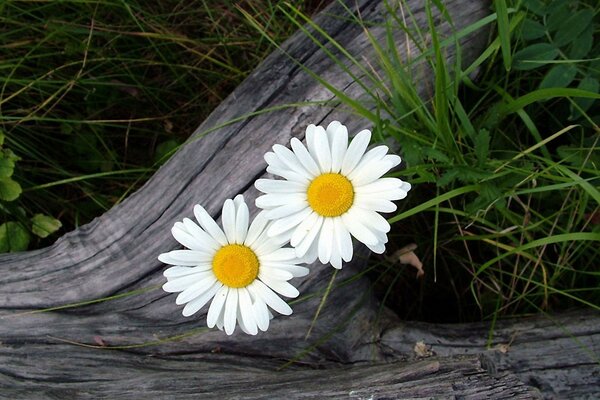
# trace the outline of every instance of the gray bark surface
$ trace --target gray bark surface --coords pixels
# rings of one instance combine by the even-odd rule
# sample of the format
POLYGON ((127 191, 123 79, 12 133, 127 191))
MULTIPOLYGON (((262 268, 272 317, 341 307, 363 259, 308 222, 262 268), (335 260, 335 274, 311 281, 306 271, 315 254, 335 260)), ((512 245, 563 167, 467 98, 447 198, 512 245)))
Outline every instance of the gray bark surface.
MULTIPOLYGON (((588 357, 598 350, 598 316, 573 314, 557 317, 555 326, 542 317, 499 324, 496 336, 501 343, 519 332, 506 353, 485 349, 486 324, 447 325, 401 322, 385 311, 382 315, 368 280, 361 275, 368 255, 360 245, 354 259, 335 278, 335 284, 309 337, 305 337, 334 270, 315 263, 309 276, 295 281, 302 297, 293 302, 294 315, 274 319, 268 331, 253 337, 237 332, 230 338, 220 331, 204 329, 207 309, 185 319, 173 297, 161 290, 163 266, 156 255, 178 247, 169 231, 174 222, 192 214, 193 204, 200 203, 217 218, 223 201, 243 192, 251 206, 257 194, 251 183, 266 173, 263 156, 275 143, 288 144, 292 136, 302 138, 306 125, 340 119, 355 133, 366 125, 339 107, 312 105, 281 107, 275 111, 243 117, 257 111, 286 104, 330 100, 334 96, 291 60, 290 56, 353 98, 364 99, 363 89, 301 31, 281 46, 286 54, 276 50, 201 124, 188 143, 137 192, 107 213, 75 231, 65 234, 50 248, 0 257, 0 398, 185 398, 189 397, 254 398, 528 398, 540 396, 535 386, 548 396, 561 396, 600 383, 597 364, 588 357), (422 358, 413 351, 417 340, 431 346, 432 355, 422 358), (83 302, 90 304, 39 313, 31 311, 83 302), (118 296, 110 301, 93 302, 106 296, 118 296), (567 332, 575 329, 577 342, 567 332)), ((365 65, 375 65, 375 57, 362 28, 347 18, 347 10, 336 2, 319 14, 314 20, 365 65)), ((458 30, 491 13, 485 1, 448 0, 444 2, 458 30)), ((347 6, 372 26, 371 33, 385 44, 385 29, 377 24, 384 19, 385 7, 377 0, 347 1, 347 6)), ((463 60, 473 60, 482 50, 488 34, 477 32, 463 40, 463 60)), ((420 25, 425 26, 425 12, 422 0, 409 1, 411 11, 420 25)), ((421 75, 422 91, 430 92, 433 77, 425 73, 421 75)), ((449 24, 440 22, 440 30, 448 32, 449 24)), ((448 49, 449 66, 456 56, 448 49)), ((351 71, 360 72, 346 60, 351 71)))

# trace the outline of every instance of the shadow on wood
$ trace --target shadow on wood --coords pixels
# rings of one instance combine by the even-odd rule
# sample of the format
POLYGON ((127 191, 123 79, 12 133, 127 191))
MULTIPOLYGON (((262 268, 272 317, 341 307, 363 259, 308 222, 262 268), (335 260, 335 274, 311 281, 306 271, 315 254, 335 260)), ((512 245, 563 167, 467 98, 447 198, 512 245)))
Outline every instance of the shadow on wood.
MULTIPOLYGON (((306 125, 338 119, 345 122, 352 133, 366 126, 340 108, 312 105, 280 107, 287 104, 328 100, 334 96, 291 61, 290 56, 353 98, 365 98, 361 87, 300 31, 282 46, 287 55, 277 50, 213 112, 184 147, 136 194, 89 224, 60 238, 51 248, 2 256, 0 283, 0 386, 6 398, 193 397, 202 394, 217 397, 330 397, 369 398, 393 397, 530 398, 540 394, 521 382, 536 386, 549 396, 589 392, 589 385, 600 385, 598 369, 589 353, 598 350, 600 319, 595 315, 568 314, 553 321, 542 318, 501 323, 494 343, 512 345, 485 350, 486 324, 446 325, 401 322, 387 312, 381 314, 367 279, 359 275, 368 255, 361 253, 335 277, 339 287, 332 291, 308 340, 305 336, 334 269, 315 264, 310 275, 296 282, 304 298, 294 302, 292 317, 274 319, 268 332, 253 337, 237 332, 230 338, 220 331, 204 329, 206 309, 190 318, 184 318, 173 297, 159 289, 164 280, 157 254, 177 247, 169 232, 173 222, 192 215, 193 204, 200 203, 216 217, 224 200, 243 192, 250 204, 257 195, 252 183, 266 172, 262 156, 275 143, 287 144, 292 136, 302 138, 306 125), (112 300, 42 313, 28 311, 97 299, 116 295, 112 300), (420 340, 426 344, 426 358, 419 360, 413 346, 420 340), (277 111, 242 117, 273 106, 277 111), (289 360, 298 361, 282 371, 278 369, 289 360), (555 367, 558 358, 566 361, 555 367)), ((345 16, 348 11, 337 2, 316 16, 316 22, 360 60, 374 65, 374 54, 361 27, 345 16)), ((485 1, 449 0, 445 2, 458 30, 491 13, 485 1)), ((382 22, 386 9, 380 1, 362 0, 346 2, 365 22, 382 22)), ((482 51, 487 35, 477 31, 463 40, 463 59, 472 60, 482 51)), ((416 20, 425 26, 424 1, 409 1, 416 20)), ((370 31, 383 42, 385 30, 375 24, 370 31)), ((439 18, 440 30, 447 33, 451 28, 439 18)), ((432 81, 432 76, 423 76, 423 91, 432 81)), ((448 50, 449 65, 455 56, 448 50)), ((348 68, 359 73, 348 61, 348 68)))

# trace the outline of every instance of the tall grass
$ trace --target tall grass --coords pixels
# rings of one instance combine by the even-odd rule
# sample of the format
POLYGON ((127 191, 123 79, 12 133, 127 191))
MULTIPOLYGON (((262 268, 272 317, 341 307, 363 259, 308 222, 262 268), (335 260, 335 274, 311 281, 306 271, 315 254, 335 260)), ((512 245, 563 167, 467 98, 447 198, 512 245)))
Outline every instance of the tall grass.
POLYGON ((383 44, 370 35, 371 26, 355 15, 353 22, 362 25, 374 49, 379 71, 369 70, 293 6, 281 6, 287 16, 300 27, 323 48, 334 46, 342 56, 330 55, 339 66, 349 62, 362 71, 359 84, 367 90, 368 101, 349 98, 318 76, 313 76, 337 95, 337 99, 355 113, 371 120, 378 141, 395 144, 404 160, 404 168, 393 174, 413 183, 413 190, 390 221, 394 227, 387 255, 377 260, 374 275, 387 303, 404 317, 438 321, 477 320, 579 306, 600 309, 600 261, 599 193, 598 120, 599 43, 592 43, 599 26, 593 19, 600 9, 595 1, 516 2, 494 1, 495 13, 446 37, 441 37, 433 14, 437 14, 454 26, 440 1, 426 1, 428 26, 418 26, 405 2, 388 2, 388 16, 379 26, 387 31, 387 40, 383 44), (486 28, 495 33, 483 54, 470 65, 462 65, 460 39, 473 31, 481 35, 486 28), (389 254, 410 243, 417 243, 417 253, 426 268, 425 278, 417 280, 413 269, 400 266, 389 254), (423 64, 434 74, 433 86, 422 92, 416 84, 415 71, 423 71, 423 64), (407 44, 419 52, 408 58, 402 51, 407 44), (447 53, 458 54, 453 65, 446 64, 447 53), (398 32, 404 32, 409 42, 397 42, 398 32), (556 23, 570 18, 572 25, 556 23), (309 32, 320 32, 320 40, 309 32), (475 81, 469 76, 478 69, 475 81))
MULTIPOLYGON (((55 2, 10 1, 0 3, 0 140, 0 150, 11 153, 0 160, 13 166, 10 174, 0 174, 0 251, 17 251, 50 244, 60 234, 89 221, 120 201, 150 177, 164 155, 176 148, 273 48, 242 16, 241 10, 251 15, 278 44, 295 30, 293 24, 282 18, 278 8, 280 1, 263 0, 234 3, 211 0, 143 2, 135 0, 126 2, 74 0, 55 2)), ((319 7, 320 2, 297 1, 295 5, 308 13, 319 7)))

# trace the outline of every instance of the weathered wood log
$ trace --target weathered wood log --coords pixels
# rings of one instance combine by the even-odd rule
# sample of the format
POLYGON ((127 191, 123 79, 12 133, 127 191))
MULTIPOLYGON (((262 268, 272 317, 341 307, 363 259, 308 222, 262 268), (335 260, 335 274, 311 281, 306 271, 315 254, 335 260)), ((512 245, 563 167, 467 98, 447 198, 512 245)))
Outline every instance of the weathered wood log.
MULTIPOLYGON (((244 192, 250 204, 257 194, 251 183, 266 172, 262 156, 275 143, 287 144, 292 136, 302 138, 306 125, 339 118, 353 131, 365 124, 339 109, 307 105, 241 118, 258 110, 293 103, 331 99, 332 95, 280 52, 273 53, 198 129, 190 141, 139 191, 95 221, 63 236, 51 248, 0 256, 0 396, 8 398, 140 398, 147 396, 162 398, 196 397, 200 394, 218 397, 313 397, 388 398, 392 397, 526 398, 538 396, 536 390, 524 385, 518 377, 550 394, 563 395, 574 389, 586 394, 584 385, 598 383, 598 373, 582 379, 580 365, 588 371, 598 371, 587 359, 576 364, 578 349, 559 328, 539 331, 544 319, 533 321, 539 335, 524 344, 518 335, 506 354, 484 349, 485 324, 455 326, 401 322, 387 313, 378 319, 378 306, 367 279, 359 276, 367 255, 360 252, 334 279, 341 286, 331 292, 309 338, 305 337, 334 269, 314 264, 311 275, 296 282, 304 297, 294 302, 292 317, 274 319, 268 332, 253 337, 238 333, 229 337, 218 331, 203 329, 206 311, 185 319, 171 296, 161 291, 163 265, 155 257, 177 246, 169 232, 173 222, 191 214, 193 204, 200 203, 215 217, 225 199, 244 192), (528 375, 527 367, 551 370, 552 359, 531 358, 530 342, 569 360, 569 375, 548 382, 550 375, 528 375), (413 346, 422 339, 439 356, 418 361, 413 346), (91 304, 40 313, 30 311, 87 301, 91 304), (289 360, 298 361, 282 371, 276 370, 289 360), (117 296, 110 301, 92 302, 105 296, 117 296)), ((307 37, 299 32, 282 45, 285 52, 350 96, 360 99, 363 89, 307 37)), ((353 54, 367 61, 374 56, 362 28, 343 16, 348 11, 336 2, 315 18, 316 22, 353 54)), ((458 30, 490 13, 484 1, 449 0, 445 2, 458 30)), ((360 0, 347 5, 366 22, 381 22, 386 9, 380 1, 360 0)), ((588 314, 576 337, 593 352, 598 350, 598 316, 588 314)), ((482 49, 486 36, 478 32, 464 40, 463 60, 473 59, 482 49)), ((526 330, 530 321, 501 324, 497 336, 505 343, 514 331, 526 330)), ((423 1, 408 1, 415 19, 425 27, 423 1)), ((372 35, 384 41, 385 30, 373 24, 372 35)), ((440 29, 448 33, 450 26, 440 21, 440 29)), ((423 88, 432 81, 424 77, 423 88)))

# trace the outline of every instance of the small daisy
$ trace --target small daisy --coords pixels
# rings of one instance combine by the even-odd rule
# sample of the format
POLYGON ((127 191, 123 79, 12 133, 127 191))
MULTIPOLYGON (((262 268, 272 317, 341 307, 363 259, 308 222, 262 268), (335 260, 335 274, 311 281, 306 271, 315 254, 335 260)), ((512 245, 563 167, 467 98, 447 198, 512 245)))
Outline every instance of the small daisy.
POLYGON ((264 157, 268 164, 267 171, 286 180, 258 179, 255 184, 256 188, 266 194, 257 198, 256 205, 265 210, 265 217, 275 221, 268 230, 268 235, 288 239, 296 251, 296 256, 308 263, 314 262, 317 256, 322 263, 330 263, 336 268, 342 268, 342 260, 347 262, 352 259, 353 251, 351 236, 363 243, 372 251, 379 254, 384 252, 390 225, 378 212, 394 212, 397 206, 391 201, 405 198, 412 185, 397 178, 381 178, 384 174, 402 162, 398 155, 387 155, 388 147, 381 145, 366 151, 372 135, 369 130, 360 131, 348 146, 348 129, 338 121, 332 121, 326 129, 310 124, 306 130, 307 148, 296 138, 291 139, 291 150, 277 143, 264 157))
POLYGON ((283 315, 290 315, 293 309, 275 293, 291 298, 298 297, 299 291, 287 281, 295 277, 305 276, 309 269, 296 265, 300 262, 295 256, 294 249, 282 247, 285 241, 269 237, 266 233, 270 223, 261 212, 249 226, 249 210, 242 196, 238 195, 234 200, 226 200, 223 206, 222 215, 223 231, 201 205, 194 206, 194 214, 200 226, 187 217, 175 224, 171 231, 175 239, 190 250, 176 250, 157 256, 160 261, 174 266, 163 272, 168 281, 162 287, 167 292, 181 292, 176 299, 176 305, 186 304, 182 314, 187 317, 193 315, 212 299, 207 316, 207 325, 211 328, 216 326, 230 335, 234 332, 236 321, 244 332, 254 335, 260 330, 266 331, 273 316, 266 306, 283 315))

